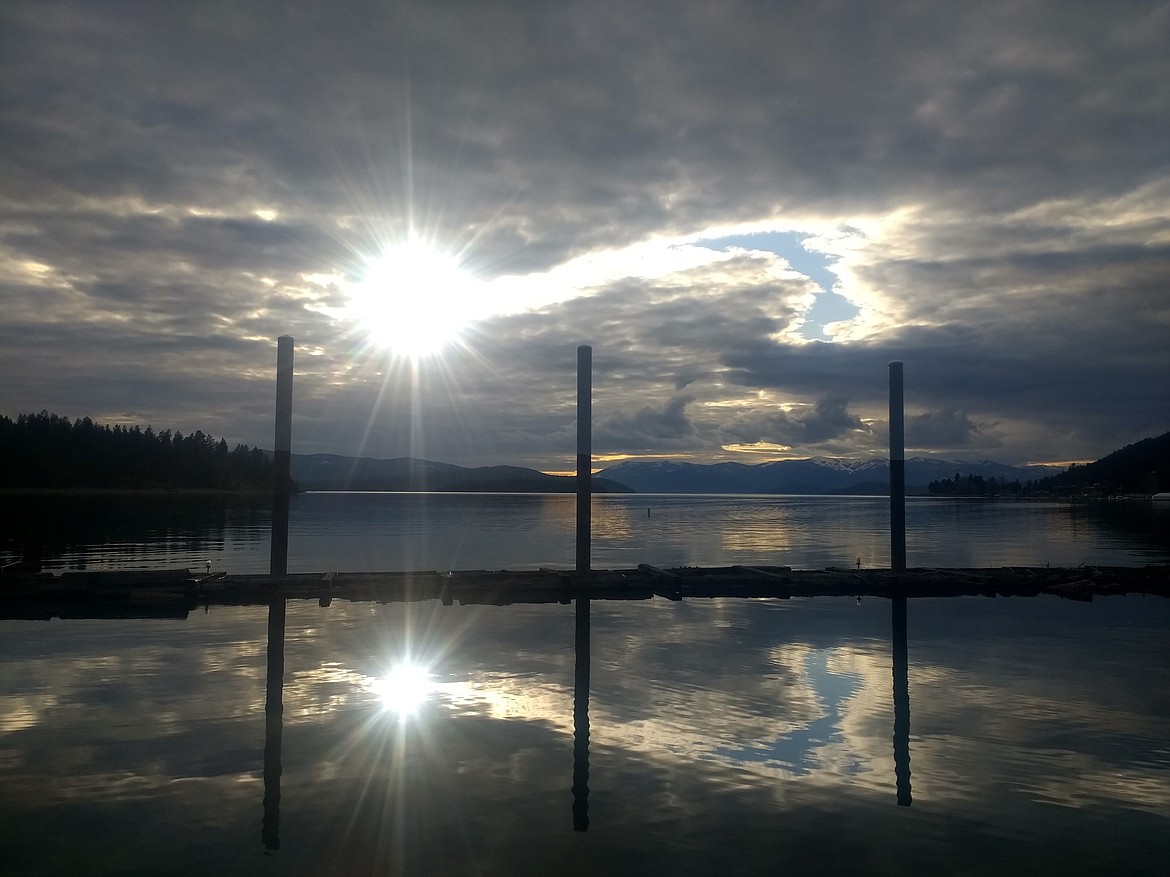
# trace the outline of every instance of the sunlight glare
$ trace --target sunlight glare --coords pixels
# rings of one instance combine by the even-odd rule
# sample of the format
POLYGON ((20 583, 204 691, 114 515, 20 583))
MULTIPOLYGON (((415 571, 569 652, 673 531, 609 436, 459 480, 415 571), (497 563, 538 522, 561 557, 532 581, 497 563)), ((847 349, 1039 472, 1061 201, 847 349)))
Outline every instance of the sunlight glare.
POLYGON ((412 242, 388 249, 370 263, 363 277, 350 288, 346 308, 349 318, 357 323, 373 342, 394 352, 415 358, 437 352, 448 344, 457 340, 469 321, 475 317, 476 283, 461 267, 457 259, 422 243, 412 242))
POLYGON ((373 687, 380 699, 384 709, 394 712, 404 719, 415 713, 426 701, 435 688, 429 672, 423 667, 411 664, 400 664, 392 669, 386 677, 375 682, 373 687))

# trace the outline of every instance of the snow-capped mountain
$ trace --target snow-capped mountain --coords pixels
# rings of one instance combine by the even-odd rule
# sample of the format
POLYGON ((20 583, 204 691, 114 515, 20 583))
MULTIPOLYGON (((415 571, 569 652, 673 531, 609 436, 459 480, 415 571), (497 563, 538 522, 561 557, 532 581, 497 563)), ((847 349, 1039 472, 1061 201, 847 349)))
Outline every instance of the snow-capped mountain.
MULTIPOLYGON (((733 463, 703 465, 673 460, 624 462, 603 470, 602 475, 644 493, 767 493, 786 494, 881 493, 888 485, 889 467, 886 459, 849 460, 817 457, 808 459, 777 461, 752 465, 733 463)), ((1019 467, 986 460, 976 462, 918 457, 906 461, 906 482, 909 490, 923 492, 929 482, 961 474, 1026 482, 1062 471, 1058 468, 1041 466, 1019 467)))

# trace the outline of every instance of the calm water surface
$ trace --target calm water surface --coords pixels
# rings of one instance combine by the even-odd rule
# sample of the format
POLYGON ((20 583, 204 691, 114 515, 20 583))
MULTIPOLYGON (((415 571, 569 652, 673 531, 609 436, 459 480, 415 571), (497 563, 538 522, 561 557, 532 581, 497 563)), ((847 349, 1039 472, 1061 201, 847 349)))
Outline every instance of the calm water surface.
MULTIPOLYGON (((1170 600, 1130 596, 1077 604, 1055 598, 908 600, 903 639, 890 600, 649 601, 506 607, 291 602, 282 628, 268 607, 211 607, 182 620, 0 622, 0 869, 4 875, 293 874, 771 874, 784 869, 817 874, 1163 874, 1170 857, 1170 600), (283 677, 270 673, 269 648, 285 657, 283 677), (284 706, 266 716, 266 692, 284 706)), ((572 551, 572 497, 362 497, 359 512, 344 496, 299 496, 293 514, 293 569, 568 567, 572 551)), ((887 561, 882 500, 625 497, 596 506, 595 565, 766 562, 804 566, 887 561)), ((1163 519, 1122 509, 924 502, 910 504, 913 565, 1166 562, 1163 519)), ((208 505, 180 511, 164 502, 146 520, 107 506, 99 523, 58 511, 48 535, 29 522, 7 542, 10 556, 36 551, 50 566, 186 565, 210 558, 220 569, 259 570, 268 560, 263 507, 208 505)))
MULTIPOLYGON (((323 571, 571 568, 574 561, 575 497, 568 495, 463 494, 317 494, 295 496, 290 513, 289 571, 323 571)), ((778 564, 806 568, 889 565, 888 502, 885 498, 613 495, 593 498, 593 566, 618 569, 644 563, 662 565, 778 564)), ((240 573, 268 571, 270 511, 266 500, 224 502, 223 498, 93 497, 4 499, 11 526, 2 536, 4 560, 38 557, 47 569, 203 566, 240 573)), ((911 566, 1123 565, 1170 562, 1170 503, 1103 503, 1095 505, 909 499, 907 509, 908 561, 911 566)))

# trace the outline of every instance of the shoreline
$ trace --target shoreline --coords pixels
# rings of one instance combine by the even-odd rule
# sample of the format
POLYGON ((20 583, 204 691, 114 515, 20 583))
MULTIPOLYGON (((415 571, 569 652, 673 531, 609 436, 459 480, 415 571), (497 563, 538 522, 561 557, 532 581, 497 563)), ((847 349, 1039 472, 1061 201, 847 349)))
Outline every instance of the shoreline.
POLYGON ((271 496, 272 492, 270 488, 231 489, 221 488, 177 488, 155 487, 127 488, 69 487, 57 488, 34 487, 0 487, 0 497, 47 496, 61 497, 76 496, 125 496, 129 497, 142 496, 160 497, 171 496, 191 496, 248 497, 271 496))

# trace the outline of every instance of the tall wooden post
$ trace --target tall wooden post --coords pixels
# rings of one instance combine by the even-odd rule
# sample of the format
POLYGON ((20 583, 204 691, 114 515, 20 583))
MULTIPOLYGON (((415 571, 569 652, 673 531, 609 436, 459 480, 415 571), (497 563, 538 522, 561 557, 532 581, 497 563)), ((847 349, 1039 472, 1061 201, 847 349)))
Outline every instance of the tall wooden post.
POLYGON ((889 364, 890 513, 891 527, 891 568, 894 573, 906 572, 905 460, 903 378, 903 362, 896 361, 889 364))
POLYGON ((291 472, 292 392, 294 339, 290 336, 280 336, 278 342, 274 461, 275 465, 271 535, 270 576, 274 577, 287 575, 289 500, 291 472))
POLYGON ((587 575, 591 567, 591 421, 592 347, 583 345, 577 348, 577 457, 576 492, 577 496, 576 517, 576 574, 587 575))

